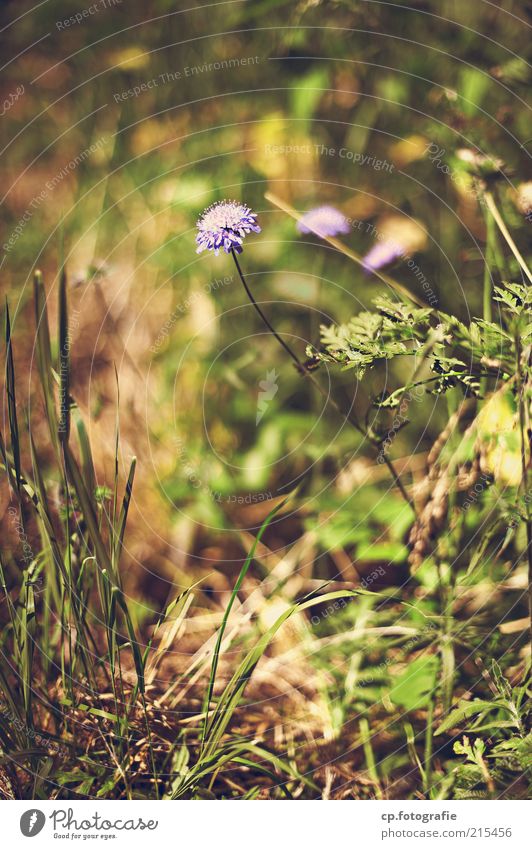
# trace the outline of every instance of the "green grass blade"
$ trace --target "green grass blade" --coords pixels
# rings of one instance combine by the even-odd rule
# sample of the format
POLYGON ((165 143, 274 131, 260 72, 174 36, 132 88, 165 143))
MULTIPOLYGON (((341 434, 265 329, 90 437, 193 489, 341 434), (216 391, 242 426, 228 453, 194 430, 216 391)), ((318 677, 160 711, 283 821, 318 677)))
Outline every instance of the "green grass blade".
POLYGON ((21 669, 26 725, 30 730, 33 726, 32 698, 33 692, 32 684, 33 678, 33 658, 35 643, 36 624, 35 597, 33 586, 33 575, 34 565, 32 564, 23 574, 23 586, 21 596, 21 632, 23 643, 23 650, 21 660, 21 669))
POLYGON ((114 566, 116 575, 118 576, 118 571, 120 556, 122 550, 127 520, 132 494, 132 490, 136 467, 136 457, 132 458, 128 478, 115 534, 115 541, 113 555, 114 566))
POLYGON ((209 716, 210 706, 214 689, 217 670, 219 661, 220 649, 230 613, 239 590, 247 573, 254 556, 257 546, 267 528, 275 516, 286 503, 288 499, 284 499, 270 512, 262 524, 251 548, 242 567, 234 587, 228 604, 225 611, 217 637, 214 650, 207 692, 204 700, 203 709, 205 717, 202 734, 202 746, 209 729, 209 716))
POLYGON ((64 560, 54 528, 53 518, 50 511, 46 489, 42 476, 40 463, 36 450, 31 432, 29 436, 32 465, 35 479, 35 489, 29 492, 31 498, 31 502, 36 510, 41 521, 43 530, 45 532, 54 563, 56 568, 61 575, 65 584, 68 582, 68 578, 65 567, 64 560))
POLYGON ((6 384, 9 426, 14 467, 15 469, 17 491, 20 490, 21 480, 20 442, 16 404, 15 373, 11 332, 11 326, 8 303, 6 299, 5 341, 6 343, 6 384))
POLYGON ((96 516, 94 512, 90 498, 75 460, 68 445, 64 444, 64 454, 67 473, 78 498, 87 526, 88 532, 94 547, 96 558, 100 568, 107 571, 110 579, 113 583, 113 592, 117 592, 116 599, 123 612, 131 645, 140 692, 144 692, 144 667, 143 658, 140 646, 126 601, 120 588, 116 583, 112 564, 103 539, 100 533, 96 516))
POLYGON ((59 297, 59 344, 58 367, 60 382, 59 405, 59 420, 58 431, 59 441, 63 444, 68 443, 70 432, 70 346, 71 342, 69 334, 68 319, 67 280, 66 272, 63 267, 60 274, 59 297))
POLYGON ((47 420, 52 441, 57 450, 57 434, 58 430, 57 415, 55 404, 54 385, 52 376, 53 370, 49 325, 45 291, 41 271, 36 271, 34 276, 33 289, 34 310, 36 330, 36 358, 40 382, 43 393, 47 420))
POLYGON ((93 506, 92 500, 88 492, 76 461, 69 447, 66 443, 63 445, 64 453, 65 465, 68 477, 71 482, 84 516, 89 536, 93 544, 96 556, 101 569, 106 569, 111 576, 113 573, 112 564, 100 532, 96 515, 93 506))
POLYGON ((89 496, 93 498, 96 490, 96 477, 94 465, 90 443, 87 431, 84 423, 79 415, 78 411, 74 411, 77 413, 76 422, 76 428, 80 451, 81 464, 85 482, 89 496))
POLYGON ((271 627, 264 634, 253 649, 246 656, 239 666, 226 686, 219 700, 208 728, 208 738, 205 742, 205 757, 212 757, 231 718, 240 701, 255 668, 273 638, 286 620, 296 612, 301 612, 318 604, 324 604, 339 598, 357 597, 359 591, 339 590, 302 602, 296 602, 286 609, 271 627))
POLYGON ((116 598, 123 612, 130 641, 138 682, 138 687, 141 693, 145 693, 145 675, 144 660, 139 641, 136 635, 131 617, 124 595, 120 588, 115 587, 116 598))

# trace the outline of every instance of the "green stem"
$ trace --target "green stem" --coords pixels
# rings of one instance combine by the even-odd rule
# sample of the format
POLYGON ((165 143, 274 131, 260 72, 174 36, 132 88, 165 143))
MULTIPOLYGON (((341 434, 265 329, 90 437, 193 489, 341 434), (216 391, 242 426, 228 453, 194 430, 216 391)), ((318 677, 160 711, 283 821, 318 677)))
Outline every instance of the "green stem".
POLYGON ((491 322, 492 318, 492 296, 493 282, 491 269, 493 258, 493 242, 495 238, 495 222, 491 214, 485 214, 486 228, 486 244, 484 262, 483 302, 483 317, 485 321, 491 322))
MULTIPOLYGON (((486 205, 484 208, 484 215, 486 231, 486 238, 484 262, 483 293, 483 319, 487 322, 492 322, 492 316, 493 280, 492 274, 492 270, 496 240, 496 224, 492 212, 487 209, 486 192, 484 198, 486 205)), ((487 390, 487 378, 485 377, 480 380, 479 386, 480 396, 485 398, 487 390)))
MULTIPOLYGON (((526 528, 527 546, 526 551, 528 563, 528 593, 530 624, 530 640, 532 652, 532 517, 529 496, 529 465, 527 455, 527 447, 526 443, 528 430, 527 423, 527 385, 523 373, 520 327, 517 327, 515 335, 517 382, 521 453, 522 477, 522 485, 524 492, 524 499, 526 515, 526 528)), ((528 354, 528 369, 531 365, 530 359, 532 355, 528 354)))
POLYGON ((431 765, 433 749, 433 732, 434 704, 432 700, 429 703, 427 711, 427 720, 424 756, 424 773, 423 777, 424 791, 426 798, 430 798, 431 781, 432 777, 431 772, 431 765))
POLYGON ((158 777, 152 738, 150 724, 147 711, 146 701, 144 693, 140 694, 142 699, 143 713, 146 727, 146 731, 150 755, 152 772, 154 782, 155 796, 156 800, 159 800, 159 779, 158 777))
POLYGON ((364 717, 359 724, 360 735, 366 762, 367 771, 369 776, 375 785, 375 793, 377 797, 382 800, 383 796, 374 755, 371 743, 371 737, 368 720, 364 717))

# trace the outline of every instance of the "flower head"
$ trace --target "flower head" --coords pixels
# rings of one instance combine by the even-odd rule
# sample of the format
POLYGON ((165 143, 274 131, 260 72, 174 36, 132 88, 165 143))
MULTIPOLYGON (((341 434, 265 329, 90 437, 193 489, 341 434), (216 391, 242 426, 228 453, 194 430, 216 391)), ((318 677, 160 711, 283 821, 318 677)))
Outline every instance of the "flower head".
POLYGON ((399 215, 388 215, 379 221, 378 225, 373 228, 377 241, 363 258, 362 263, 365 270, 371 272, 378 270, 402 257, 408 258, 412 254, 422 250, 426 246, 427 236, 425 228, 415 219, 399 215))
POLYGON ((300 233, 304 234, 313 233, 321 237, 333 237, 343 233, 348 233, 350 229, 349 223, 346 218, 340 211, 333 207, 328 205, 324 205, 310 210, 304 214, 298 222, 297 227, 300 233))
POLYGON ((216 256, 222 248, 228 255, 232 251, 239 254, 243 250, 242 246, 245 236, 252 231, 258 233, 262 230, 256 222, 256 214, 247 206, 236 201, 223 200, 215 203, 206 209, 197 222, 198 233, 196 237, 197 253, 201 253, 204 250, 213 250, 216 256))
POLYGON ((468 148, 462 148, 456 151, 456 156, 463 164, 466 171, 475 177, 487 179, 493 179, 502 176, 505 169, 505 164, 503 160, 497 157, 483 154, 475 150, 468 148))
POLYGON ((398 242, 391 239, 376 243, 363 258, 362 263, 364 269, 369 272, 378 270, 393 262, 405 253, 404 247, 398 242))
POLYGON ((516 200, 518 208, 522 214, 526 216, 529 221, 532 219, 532 180, 519 185, 517 189, 517 195, 516 200))

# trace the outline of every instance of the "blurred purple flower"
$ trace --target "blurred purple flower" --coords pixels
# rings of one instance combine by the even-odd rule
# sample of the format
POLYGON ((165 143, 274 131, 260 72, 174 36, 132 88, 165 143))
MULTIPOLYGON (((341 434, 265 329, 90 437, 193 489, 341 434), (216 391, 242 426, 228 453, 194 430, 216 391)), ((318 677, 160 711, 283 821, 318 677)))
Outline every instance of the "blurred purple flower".
POLYGON ((239 254, 243 251, 242 245, 245 237, 250 232, 262 232, 256 221, 256 214, 247 206, 236 201, 223 200, 215 203, 206 209, 197 222, 198 233, 196 237, 197 253, 201 253, 204 250, 213 250, 217 257, 221 248, 228 254, 232 251, 239 254))
POLYGON ((405 252, 404 246, 392 240, 386 240, 382 242, 375 244, 363 258, 362 263, 364 269, 369 272, 376 271, 393 262, 401 256, 405 252))
POLYGON ((363 268, 368 272, 374 272, 402 257, 408 259, 412 254, 424 249, 427 241, 427 234, 423 225, 415 219, 400 215, 388 215, 381 218, 376 226, 371 227, 376 238, 374 245, 362 259, 363 268))
POLYGON ((325 205, 310 210, 305 213, 297 223, 297 228, 301 234, 305 234, 312 233, 321 237, 333 237, 343 233, 348 233, 350 229, 349 223, 345 216, 337 209, 329 205, 325 205))

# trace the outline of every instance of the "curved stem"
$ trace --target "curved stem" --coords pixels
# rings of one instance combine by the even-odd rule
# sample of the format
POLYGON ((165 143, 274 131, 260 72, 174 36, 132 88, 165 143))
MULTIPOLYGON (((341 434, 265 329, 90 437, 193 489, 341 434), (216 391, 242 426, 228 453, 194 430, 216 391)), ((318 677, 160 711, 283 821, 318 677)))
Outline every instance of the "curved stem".
POLYGON ((305 373, 306 369, 300 361, 298 357, 276 331, 256 301, 245 279, 236 254, 234 250, 231 251, 241 281, 247 294, 249 299, 264 323, 280 344, 292 359, 301 373, 305 373))
MULTIPOLYGON (((251 303, 266 326, 295 364, 299 373, 309 379, 326 401, 331 403, 334 409, 360 434, 369 440, 376 449, 378 445, 351 415, 351 409, 346 413, 316 379, 314 375, 276 331, 256 301, 247 283, 236 254, 233 249, 231 252, 242 284, 251 303)), ((405 488, 393 463, 384 453, 383 460, 403 498, 416 515, 415 507, 405 488)))

